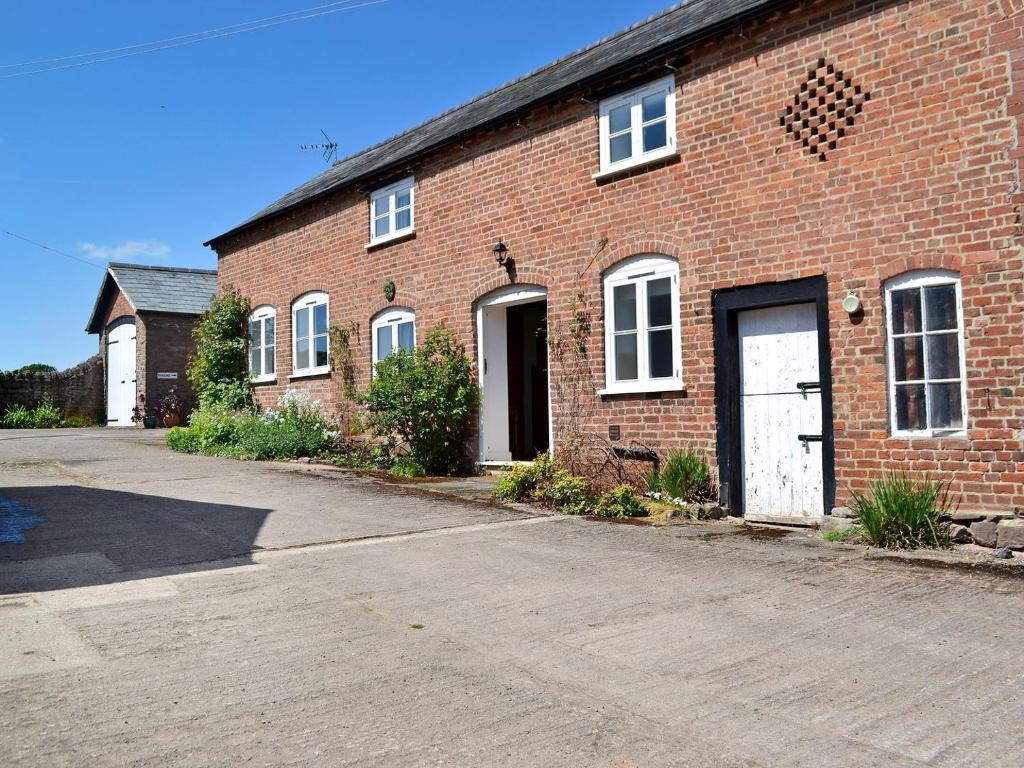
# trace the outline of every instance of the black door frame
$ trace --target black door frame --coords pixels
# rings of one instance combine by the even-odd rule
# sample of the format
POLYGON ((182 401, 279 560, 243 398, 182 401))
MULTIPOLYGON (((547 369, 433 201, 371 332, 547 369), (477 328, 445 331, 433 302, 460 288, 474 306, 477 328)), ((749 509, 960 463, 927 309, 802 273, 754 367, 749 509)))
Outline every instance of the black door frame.
POLYGON ((717 448, 720 483, 720 501, 736 515, 744 515, 740 401, 740 369, 737 316, 742 311, 794 304, 815 302, 817 316, 819 367, 823 416, 822 427, 823 514, 830 514, 835 502, 835 462, 832 382, 827 279, 824 275, 810 278, 727 289, 714 292, 712 299, 714 332, 717 434, 717 448))

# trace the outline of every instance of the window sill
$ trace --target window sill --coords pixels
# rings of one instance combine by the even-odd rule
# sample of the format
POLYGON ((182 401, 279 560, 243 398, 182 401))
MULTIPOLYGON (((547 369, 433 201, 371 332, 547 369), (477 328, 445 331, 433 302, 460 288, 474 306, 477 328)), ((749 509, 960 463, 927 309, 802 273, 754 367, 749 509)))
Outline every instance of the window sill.
POLYGON ((288 377, 290 380, 315 377, 330 374, 330 367, 325 367, 323 368, 311 369, 297 372, 292 374, 288 377))
POLYGON ((633 384, 607 387, 597 390, 598 396, 649 394, 653 393, 674 394, 685 394, 686 389, 681 381, 667 381, 659 383, 633 384))
POLYGON ((679 159, 679 152, 673 147, 666 147, 665 149, 656 151, 631 162, 619 164, 602 170, 591 175, 593 180, 600 181, 617 177, 633 171, 668 161, 674 161, 679 159))
POLYGON ((278 381, 276 375, 274 376, 252 378, 252 384, 257 386, 262 385, 270 384, 274 384, 278 381))
POLYGON ((922 440, 937 441, 949 439, 954 440, 962 440, 969 439, 969 434, 967 430, 956 430, 950 431, 936 430, 934 431, 906 432, 893 432, 890 436, 891 439, 912 441, 913 440, 922 440))
POLYGON ((367 250, 370 250, 411 239, 417 235, 414 228, 409 230, 404 230, 400 232, 377 239, 372 240, 363 247, 367 250))

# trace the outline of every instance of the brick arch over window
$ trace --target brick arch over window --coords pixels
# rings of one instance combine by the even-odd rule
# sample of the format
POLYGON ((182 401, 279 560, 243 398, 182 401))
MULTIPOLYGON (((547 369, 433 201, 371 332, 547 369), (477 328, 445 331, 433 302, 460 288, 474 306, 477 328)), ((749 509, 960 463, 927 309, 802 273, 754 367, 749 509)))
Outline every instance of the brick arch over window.
POLYGON ((493 273, 478 279, 471 292, 473 306, 483 297, 498 289, 513 286, 535 286, 547 289, 552 285, 552 277, 550 272, 547 268, 528 264, 516 264, 515 279, 511 279, 505 270, 496 266, 493 273))
POLYGON ((886 264, 880 274, 880 281, 884 283, 909 272, 937 269, 960 273, 962 265, 959 255, 947 252, 943 253, 930 253, 926 252, 894 259, 886 264))
POLYGON ((693 260, 684 258, 692 249, 689 243, 677 236, 643 232, 628 235, 619 239, 611 240, 595 261, 591 271, 595 272, 594 278, 600 280, 601 276, 611 268, 627 259, 644 254, 655 254, 673 258, 679 263, 681 280, 694 273, 693 260))
POLYGON ((379 292, 370 307, 368 318, 358 319, 357 322, 364 320, 371 322, 381 313, 390 309, 405 308, 415 310, 420 306, 426 304, 416 281, 411 281, 407 283, 396 283, 396 293, 394 299, 389 302, 383 293, 383 282, 379 287, 379 292))

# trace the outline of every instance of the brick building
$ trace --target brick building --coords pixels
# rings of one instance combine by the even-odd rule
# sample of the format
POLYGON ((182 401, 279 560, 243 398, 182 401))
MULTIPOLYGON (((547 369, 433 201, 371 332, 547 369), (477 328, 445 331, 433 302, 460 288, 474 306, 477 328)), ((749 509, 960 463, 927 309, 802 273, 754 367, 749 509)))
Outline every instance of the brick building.
POLYGON ((192 331, 199 316, 210 303, 216 292, 216 271, 110 263, 86 329, 88 333, 98 334, 104 373, 104 405, 108 426, 132 426, 132 410, 142 402, 154 404, 174 386, 183 398, 190 400, 193 393, 184 373, 188 360, 195 350, 192 331))
POLYGON ((885 469, 904 469, 951 478, 964 508, 1001 511, 1024 505, 1024 335, 1020 207, 1024 5, 1020 0, 906 0, 902 2, 691 0, 342 161, 212 242, 222 285, 236 286, 253 301, 252 362, 260 401, 268 405, 287 385, 308 389, 329 404, 342 400, 342 386, 329 364, 328 326, 351 325, 359 383, 367 382, 373 359, 415 341, 440 320, 456 330, 476 359, 484 398, 475 451, 482 462, 528 459, 582 418, 588 430, 620 443, 664 450, 686 444, 704 448, 716 463, 724 503, 752 518, 801 520, 820 516, 885 469), (584 320, 586 359, 568 360, 547 341, 584 320), (564 394, 587 371, 582 400, 564 394))

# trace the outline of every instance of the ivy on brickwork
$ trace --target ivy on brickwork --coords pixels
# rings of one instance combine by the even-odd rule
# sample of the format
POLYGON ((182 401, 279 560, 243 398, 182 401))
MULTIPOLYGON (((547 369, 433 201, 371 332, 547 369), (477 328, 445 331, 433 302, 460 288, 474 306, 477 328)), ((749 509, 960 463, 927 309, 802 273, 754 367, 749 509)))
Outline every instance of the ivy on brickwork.
POLYGON ((247 354, 247 329, 251 308, 249 301, 232 288, 228 288, 223 294, 217 297, 202 315, 193 332, 196 348, 195 356, 190 359, 187 369, 187 375, 202 408, 247 409, 252 407, 252 385, 248 369, 247 354))

